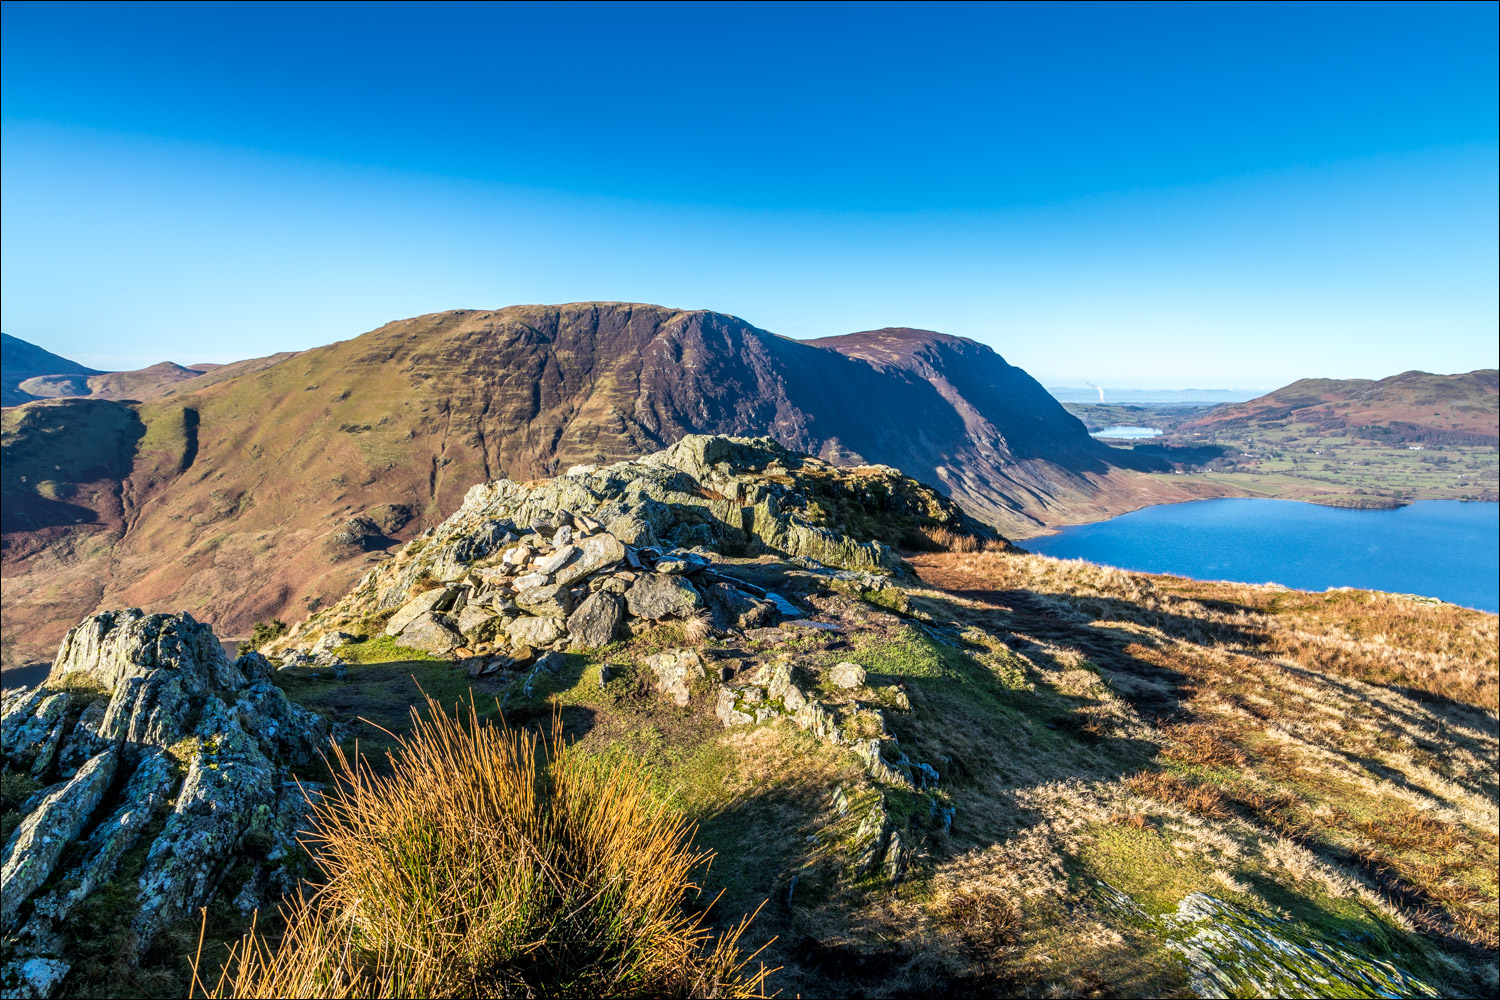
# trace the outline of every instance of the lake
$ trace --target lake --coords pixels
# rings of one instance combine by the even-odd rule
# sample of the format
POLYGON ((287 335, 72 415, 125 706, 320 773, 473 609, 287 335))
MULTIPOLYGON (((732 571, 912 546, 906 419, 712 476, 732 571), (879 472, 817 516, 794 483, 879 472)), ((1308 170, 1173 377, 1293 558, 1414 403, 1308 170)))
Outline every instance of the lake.
POLYGON ((1079 558, 1124 569, 1251 583, 1275 583, 1295 589, 1318 590, 1341 586, 1418 594, 1492 612, 1500 611, 1500 504, 1426 500, 1393 510, 1348 509, 1284 500, 1227 498, 1154 506, 1101 522, 1064 528, 1059 534, 1022 541, 1021 546, 1036 553, 1063 558, 1079 558))
POLYGON ((1093 433, 1094 438, 1143 439, 1159 436, 1163 433, 1160 429, 1147 427, 1122 425, 1108 427, 1093 433))

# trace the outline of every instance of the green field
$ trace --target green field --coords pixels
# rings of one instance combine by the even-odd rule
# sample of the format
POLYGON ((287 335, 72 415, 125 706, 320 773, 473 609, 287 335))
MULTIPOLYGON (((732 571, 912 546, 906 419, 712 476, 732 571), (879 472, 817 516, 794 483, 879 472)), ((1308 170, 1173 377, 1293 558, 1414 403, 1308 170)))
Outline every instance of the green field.
POLYGON ((1173 461, 1176 475, 1189 475, 1253 495, 1299 499, 1342 505, 1381 506, 1427 499, 1500 500, 1500 451, 1494 447, 1445 444, 1382 445, 1362 438, 1348 430, 1334 430, 1308 422, 1284 422, 1271 426, 1227 428, 1219 431, 1186 430, 1182 426, 1205 415, 1207 407, 1137 407, 1070 404, 1066 407, 1094 431, 1113 425, 1136 425, 1160 428, 1164 435, 1148 442, 1110 444, 1173 461))

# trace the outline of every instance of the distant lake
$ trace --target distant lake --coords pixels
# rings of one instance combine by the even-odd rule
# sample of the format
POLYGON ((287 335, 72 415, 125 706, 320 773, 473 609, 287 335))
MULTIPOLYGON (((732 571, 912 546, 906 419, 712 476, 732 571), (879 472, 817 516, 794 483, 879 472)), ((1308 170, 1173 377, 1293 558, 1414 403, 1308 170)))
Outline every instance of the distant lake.
POLYGON ((1124 439, 1140 439, 1158 436, 1162 434, 1161 429, 1147 427, 1122 425, 1108 427, 1093 433, 1093 437, 1102 437, 1124 439))
POLYGON ((1348 509, 1284 500, 1226 498, 1149 507, 1102 522, 1068 527, 1056 535, 1026 540, 1020 544, 1032 552, 1062 558, 1079 558, 1124 569, 1251 583, 1275 583, 1295 589, 1318 590, 1342 586, 1417 594, 1492 612, 1500 609, 1500 504, 1456 501, 1423 501, 1393 510, 1348 509))

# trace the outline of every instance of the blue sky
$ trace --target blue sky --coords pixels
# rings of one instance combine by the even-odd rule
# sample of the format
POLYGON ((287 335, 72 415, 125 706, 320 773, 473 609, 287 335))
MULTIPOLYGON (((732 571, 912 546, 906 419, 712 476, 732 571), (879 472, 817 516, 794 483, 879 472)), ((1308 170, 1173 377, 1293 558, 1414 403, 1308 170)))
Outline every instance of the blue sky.
POLYGON ((731 312, 774 332, 806 338, 896 324, 974 336, 1050 384, 1270 387, 1302 376, 1379 377, 1412 368, 1449 372, 1497 365, 1497 149, 1497 5, 607 5, 6 5, 3 9, 0 301, 5 331, 100 368, 229 360, 344 339, 396 318, 449 308, 617 298, 731 312))

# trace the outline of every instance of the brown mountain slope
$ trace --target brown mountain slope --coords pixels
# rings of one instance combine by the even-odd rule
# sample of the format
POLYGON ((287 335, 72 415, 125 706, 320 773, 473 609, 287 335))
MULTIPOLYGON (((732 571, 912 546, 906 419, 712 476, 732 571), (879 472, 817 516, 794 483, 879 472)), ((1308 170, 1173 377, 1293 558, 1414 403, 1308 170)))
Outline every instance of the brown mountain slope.
POLYGON ((1384 444, 1416 443, 1495 446, 1500 440, 1500 371, 1490 369, 1443 376, 1414 370, 1379 380, 1303 379, 1249 402, 1217 406, 1203 416, 1178 428, 1187 433, 1224 431, 1251 426, 1266 427, 1306 424, 1320 431, 1345 431, 1353 436, 1384 444))
POLYGON ((587 303, 441 313, 395 322, 360 337, 308 351, 263 369, 192 390, 108 412, 130 470, 116 480, 80 468, 78 481, 59 481, 48 455, 71 447, 90 407, 119 406, 95 400, 38 402, 5 413, 5 658, 11 663, 55 643, 63 630, 99 604, 182 607, 231 634, 272 615, 299 618, 308 604, 342 593, 394 537, 405 537, 454 510, 470 485, 500 476, 524 478, 655 451, 689 433, 761 434, 842 465, 882 462, 946 489, 975 515, 1011 533, 1142 504, 1108 460, 1118 453, 1099 445, 1032 380, 979 344, 909 331, 905 363, 859 356, 872 334, 831 340, 835 348, 777 337, 730 316, 631 304, 587 303))

